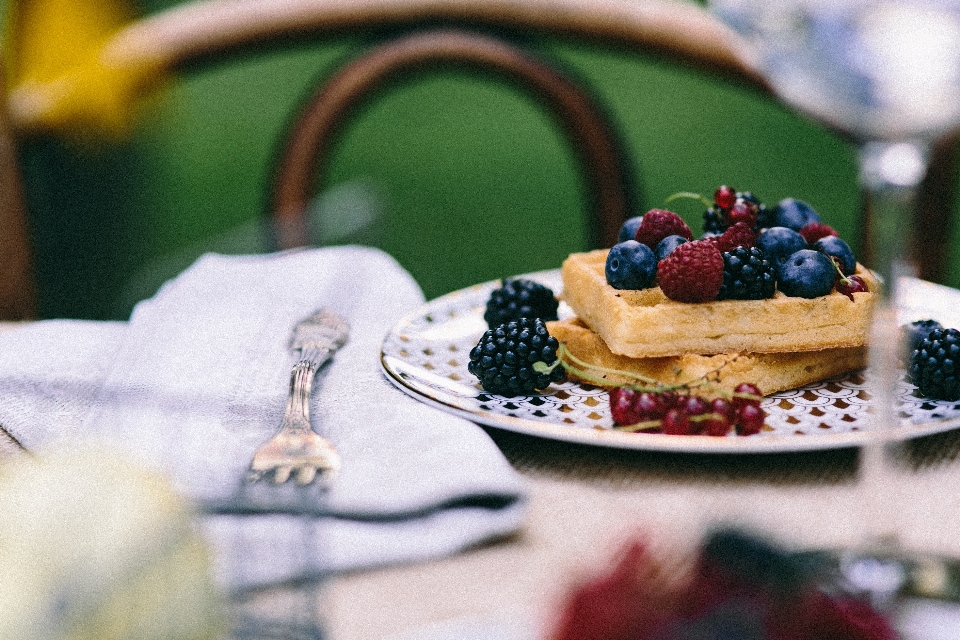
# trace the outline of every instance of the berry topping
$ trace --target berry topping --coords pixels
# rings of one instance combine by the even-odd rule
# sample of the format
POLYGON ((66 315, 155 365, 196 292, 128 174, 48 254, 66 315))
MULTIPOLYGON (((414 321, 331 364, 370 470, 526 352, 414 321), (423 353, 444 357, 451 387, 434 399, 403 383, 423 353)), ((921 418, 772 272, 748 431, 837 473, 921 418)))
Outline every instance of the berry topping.
POLYGON ((718 294, 718 299, 753 300, 759 300, 773 297, 776 287, 776 271, 759 248, 737 247, 722 254, 724 263, 723 274, 723 283, 718 294))
POLYGON ((522 279, 505 279, 501 287, 494 290, 487 302, 484 318, 489 328, 493 328, 501 324, 524 317, 531 318, 539 318, 545 321, 557 319, 558 302, 552 290, 545 286, 530 280, 522 279))
POLYGON ((799 250, 808 248, 806 241, 798 232, 786 227, 778 226, 765 229, 757 239, 756 244, 775 267, 779 267, 787 258, 799 250))
POLYGON ((723 284, 724 260, 715 242, 707 240, 699 240, 685 243, 679 246, 658 265, 657 275, 663 293, 670 299, 681 302, 703 302, 715 300, 723 284))
POLYGON ((635 239, 636 232, 639 227, 642 220, 642 216, 633 216, 635 217, 628 218, 621 227, 618 236, 618 242, 635 239))
POLYGON ((856 270, 856 259, 851 249, 847 243, 839 237, 833 236, 827 236, 818 240, 813 244, 813 248, 827 255, 837 259, 839 263, 840 270, 843 275, 852 275, 856 270))
POLYGON ((922 340, 911 355, 909 372, 912 381, 918 388, 921 395, 929 398, 952 401, 960 400, 960 330, 939 328, 933 330, 922 340))
POLYGON ((931 319, 926 319, 915 321, 902 327, 901 330, 907 352, 910 353, 918 349, 920 343, 935 329, 940 329, 944 327, 938 321, 931 319))
POLYGON ((808 244, 812 245, 822 238, 829 236, 839 236, 833 228, 826 224, 819 222, 812 222, 805 225, 798 231, 802 237, 806 240, 808 244))
POLYGON ((607 256, 605 267, 606 282, 615 289, 631 289, 635 290, 648 288, 654 285, 657 268, 657 259, 651 248, 634 240, 628 240, 617 244, 611 248, 607 256))
POLYGON ((693 239, 692 231, 679 215, 673 212, 661 209, 653 209, 645 213, 634 238, 639 242, 646 245, 652 249, 663 239, 671 235, 679 235, 689 240, 693 239))
POLYGON ((666 237, 657 244, 654 250, 655 256, 658 262, 666 258, 678 246, 688 241, 686 238, 678 235, 672 235, 666 237))
POLYGON ((833 289, 836 278, 836 268, 832 259, 823 253, 809 249, 803 249, 796 252, 780 265, 778 272, 778 287, 787 296, 812 299, 829 294, 833 289))
POLYGON ((819 216, 815 210, 808 204, 802 201, 791 198, 785 198, 779 202, 774 211, 774 224, 777 226, 783 226, 798 231, 807 224, 821 221, 819 216))
POLYGON ((492 393, 509 397, 532 393, 536 390, 547 388, 551 382, 560 382, 566 379, 566 370, 561 366, 557 356, 558 342, 548 331, 542 319, 522 318, 486 331, 476 346, 471 350, 468 371, 479 379, 484 390, 492 393))
POLYGON ((744 222, 736 222, 724 231, 722 235, 716 238, 720 252, 730 251, 737 247, 753 247, 757 241, 757 236, 752 226, 744 222))

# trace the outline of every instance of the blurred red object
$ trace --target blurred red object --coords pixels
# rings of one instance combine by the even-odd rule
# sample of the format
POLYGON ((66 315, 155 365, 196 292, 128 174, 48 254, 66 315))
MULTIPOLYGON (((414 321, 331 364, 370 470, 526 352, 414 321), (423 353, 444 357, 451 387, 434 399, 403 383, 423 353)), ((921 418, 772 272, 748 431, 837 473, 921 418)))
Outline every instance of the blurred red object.
POLYGON ((630 541, 610 571, 575 588, 566 601, 556 627, 548 640, 897 640, 898 636, 887 619, 865 602, 851 596, 826 594, 790 555, 758 539, 733 530, 714 533, 697 552, 687 557, 657 557, 643 540, 630 541))

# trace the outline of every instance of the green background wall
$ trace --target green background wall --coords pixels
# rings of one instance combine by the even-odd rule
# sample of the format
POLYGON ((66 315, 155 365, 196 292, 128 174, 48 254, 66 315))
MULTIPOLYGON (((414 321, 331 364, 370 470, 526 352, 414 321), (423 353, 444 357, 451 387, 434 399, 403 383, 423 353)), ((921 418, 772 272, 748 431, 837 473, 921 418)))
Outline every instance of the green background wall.
MULTIPOLYGON (((371 34, 344 34, 181 73, 147 104, 131 141, 80 146, 53 139, 30 139, 22 146, 39 266, 42 313, 45 317, 125 318, 136 301, 148 296, 205 250, 244 252, 266 250, 263 230, 264 194, 281 131, 318 81, 365 47, 371 34)), ((318 200, 325 242, 367 242, 385 248, 413 273, 429 298, 483 280, 557 266, 568 253, 586 248, 584 191, 573 155, 557 125, 526 96, 495 80, 452 71, 422 74, 367 104, 344 133, 318 200)), ((667 66, 626 49, 579 45, 561 38, 543 38, 531 44, 554 62, 586 82, 612 118, 626 146, 642 212, 679 190, 708 193, 723 183, 750 190, 771 204, 788 195, 809 201, 846 238, 856 238, 859 201, 852 150, 831 133, 773 105, 746 89, 728 86, 690 70, 667 66)), ((699 231, 701 210, 694 203, 679 203, 675 208, 699 231)), ((146 11, 160 10, 164 2, 143 3, 146 11)))

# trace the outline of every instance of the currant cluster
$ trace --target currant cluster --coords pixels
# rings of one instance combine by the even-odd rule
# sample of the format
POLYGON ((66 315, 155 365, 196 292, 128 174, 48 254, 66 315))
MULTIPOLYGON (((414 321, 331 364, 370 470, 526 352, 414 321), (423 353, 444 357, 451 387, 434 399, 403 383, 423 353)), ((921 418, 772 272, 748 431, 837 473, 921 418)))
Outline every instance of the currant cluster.
POLYGON ((685 390, 640 390, 628 387, 617 387, 609 393, 612 417, 617 425, 631 431, 657 431, 672 435, 698 435, 725 436, 733 429, 740 435, 751 435, 759 433, 767 416, 761 407, 762 393, 754 384, 742 383, 736 387, 730 398, 720 397, 709 400, 685 390))

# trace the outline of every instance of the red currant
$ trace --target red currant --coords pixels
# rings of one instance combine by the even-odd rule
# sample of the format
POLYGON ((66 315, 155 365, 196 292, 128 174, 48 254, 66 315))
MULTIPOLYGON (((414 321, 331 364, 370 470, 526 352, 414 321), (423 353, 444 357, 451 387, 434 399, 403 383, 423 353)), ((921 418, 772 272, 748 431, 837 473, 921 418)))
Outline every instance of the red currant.
POLYGON ((748 404, 738 410, 737 431, 740 435, 752 435, 760 432, 765 420, 765 413, 759 405, 752 404, 748 404))
POLYGON ((635 390, 624 387, 617 387, 610 391, 609 398, 612 418, 617 425, 626 425, 635 424, 641 421, 640 417, 634 412, 632 404, 634 397, 638 394, 635 390))
POLYGON ((728 222, 732 225, 738 222, 743 222, 752 228, 756 223, 758 215, 758 210, 756 206, 742 198, 737 198, 728 213, 728 222))
POLYGON ((723 209, 728 209, 733 206, 733 205, 736 200, 736 191, 729 186, 723 185, 716 190, 714 194, 714 201, 717 206, 723 209))
POLYGON ((673 435, 689 435, 691 432, 691 423, 688 414, 680 408, 672 408, 667 411, 663 419, 662 426, 663 433, 673 435))
POLYGON ((656 420, 662 418, 667 408, 664 403, 663 399, 658 394, 650 392, 641 392, 635 396, 632 405, 632 409, 641 421, 650 420, 656 420))
POLYGON ((853 275, 852 276, 839 278, 835 286, 838 292, 848 297, 852 302, 854 299, 853 294, 859 292, 867 292, 868 288, 866 283, 861 276, 853 275))
POLYGON ((731 402, 738 413, 743 407, 751 404, 759 407, 760 403, 763 399, 763 395, 760 390, 756 385, 749 383, 742 383, 734 389, 734 396, 731 402))

